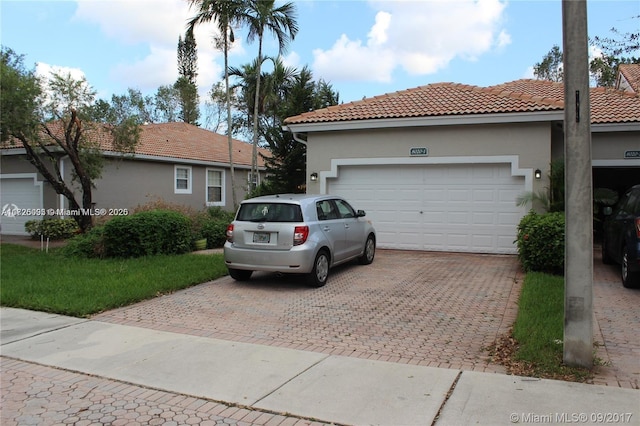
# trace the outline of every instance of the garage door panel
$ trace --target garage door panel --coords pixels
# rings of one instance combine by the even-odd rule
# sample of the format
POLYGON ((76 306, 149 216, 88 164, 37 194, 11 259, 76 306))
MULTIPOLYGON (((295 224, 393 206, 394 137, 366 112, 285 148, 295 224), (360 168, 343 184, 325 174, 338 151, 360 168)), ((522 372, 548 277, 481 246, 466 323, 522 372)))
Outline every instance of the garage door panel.
POLYGON ((445 198, 445 193, 444 189, 428 188, 422 189, 422 200, 429 202, 442 202, 445 198))
MULTIPOLYGON (((36 211, 42 209, 42 199, 41 186, 38 186, 32 177, 23 178, 19 177, 15 178, 0 178, 0 197, 1 208, 5 209, 5 205, 8 213, 15 208, 25 211, 36 211)), ((40 220, 42 216, 13 215, 9 214, 0 216, 0 225, 3 234, 10 235, 28 235, 24 227, 26 222, 33 220, 40 220)))
POLYGON ((452 202, 461 201, 468 201, 472 200, 472 191, 468 189, 464 189, 451 189, 446 192, 447 196, 446 197, 447 200, 452 202))
POLYGON ((491 212, 486 212, 488 213, 474 213, 473 216, 473 224, 478 225, 491 225, 495 224, 496 216, 496 215, 491 212))
POLYGON ((451 212, 447 217, 447 223, 452 224, 458 224, 467 225, 469 221, 469 217, 468 219, 469 213, 465 211, 463 212, 451 212))
POLYGON ((520 176, 514 177, 511 173, 511 164, 427 164, 429 165, 344 166, 339 169, 338 178, 327 180, 328 193, 345 196, 358 208, 365 209, 369 218, 373 221, 378 233, 378 243, 381 248, 399 248, 431 250, 501 253, 516 253, 514 243, 517 225, 526 210, 516 204, 517 197, 524 192, 524 178, 520 176))
POLYGON ((495 202, 497 198, 497 191, 493 189, 482 189, 473 191, 473 200, 476 202, 495 202))

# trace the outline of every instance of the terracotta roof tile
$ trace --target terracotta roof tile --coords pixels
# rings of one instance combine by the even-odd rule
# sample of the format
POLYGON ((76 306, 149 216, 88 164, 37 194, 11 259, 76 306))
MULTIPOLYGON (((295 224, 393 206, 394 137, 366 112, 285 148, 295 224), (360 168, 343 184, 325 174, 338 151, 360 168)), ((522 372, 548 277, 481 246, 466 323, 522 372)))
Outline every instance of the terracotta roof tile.
MULTIPOLYGON (((196 160, 206 162, 229 163, 229 152, 227 136, 216 133, 190 124, 179 122, 142 125, 141 129, 140 138, 135 150, 135 155, 145 155, 170 159, 196 160)), ((233 160, 235 165, 251 165, 252 151, 252 144, 233 139, 233 160)), ((105 130, 97 126, 87 131, 93 133, 92 140, 98 142, 101 149, 106 152, 116 152, 111 139, 105 130)), ((1 148, 19 147, 21 143, 16 144, 6 144, 1 148)), ((264 161, 259 154, 257 163, 260 167, 264 166, 264 161)), ((259 148, 259 153, 269 156, 270 152, 265 149, 259 148)))
MULTIPOLYGON (((338 122, 361 120, 443 116, 545 111, 562 111, 564 107, 564 89, 563 84, 540 80, 524 79, 489 87, 482 87, 450 83, 439 83, 427 85, 317 110, 287 118, 284 124, 338 122)), ((593 123, 640 121, 640 96, 615 90, 593 89, 591 93, 592 107, 592 119, 593 123)))
MULTIPOLYGON (((154 156, 213 162, 229 163, 229 152, 227 136, 216 133, 187 123, 175 122, 143 125, 140 140, 136 148, 136 154, 142 154, 154 156)), ((252 144, 233 139, 233 158, 234 164, 245 165, 251 165, 252 144)), ((267 156, 268 150, 260 149, 259 151, 267 156)), ((260 166, 264 164, 259 155, 258 161, 260 166)))
POLYGON ((618 69, 620 74, 621 74, 630 86, 632 90, 636 93, 640 94, 640 64, 621 64, 618 69))

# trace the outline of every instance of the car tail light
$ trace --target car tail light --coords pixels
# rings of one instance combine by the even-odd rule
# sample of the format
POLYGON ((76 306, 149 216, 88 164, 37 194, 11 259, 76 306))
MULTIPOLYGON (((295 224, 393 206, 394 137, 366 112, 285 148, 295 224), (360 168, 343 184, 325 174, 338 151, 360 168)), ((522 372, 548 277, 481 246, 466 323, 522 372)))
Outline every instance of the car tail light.
POLYGON ((233 242, 233 236, 234 226, 233 224, 229 224, 227 227, 226 232, 226 238, 228 242, 233 242))
POLYGON ((635 221, 635 225, 637 237, 638 238, 640 239, 640 217, 637 217, 635 221))
POLYGON ((300 245, 305 243, 308 237, 309 233, 309 227, 307 226, 296 226, 294 230, 293 245, 300 245))

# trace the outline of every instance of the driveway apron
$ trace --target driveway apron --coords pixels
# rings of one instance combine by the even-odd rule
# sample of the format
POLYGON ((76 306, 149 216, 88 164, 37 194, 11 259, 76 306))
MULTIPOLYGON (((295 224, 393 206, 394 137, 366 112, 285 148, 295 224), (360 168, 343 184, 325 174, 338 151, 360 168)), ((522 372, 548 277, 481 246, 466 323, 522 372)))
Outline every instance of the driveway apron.
MULTIPOLYGON (((517 315, 517 303, 524 275, 515 256, 386 250, 378 250, 374 262, 367 266, 351 263, 332 270, 327 285, 316 289, 307 287, 300 276, 255 273, 249 282, 237 282, 227 277, 130 306, 96 315, 95 320, 215 338, 283 347, 368 359, 455 369, 505 373, 505 367, 490 363, 486 349, 500 335, 508 332, 517 315)), ((601 364, 595 370, 594 384, 638 389, 640 377, 640 289, 627 289, 621 286, 617 266, 601 264, 599 246, 594 248, 594 338, 596 361, 601 364)))
POLYGON ((488 363, 486 349, 500 334, 507 332, 515 319, 522 277, 516 256, 379 250, 373 264, 364 266, 352 262, 332 270, 327 285, 317 289, 307 287, 302 278, 297 276, 256 273, 249 282, 237 282, 227 277, 127 307, 96 315, 95 320, 235 341, 263 344, 361 358, 466 370, 504 372, 504 367, 488 363))

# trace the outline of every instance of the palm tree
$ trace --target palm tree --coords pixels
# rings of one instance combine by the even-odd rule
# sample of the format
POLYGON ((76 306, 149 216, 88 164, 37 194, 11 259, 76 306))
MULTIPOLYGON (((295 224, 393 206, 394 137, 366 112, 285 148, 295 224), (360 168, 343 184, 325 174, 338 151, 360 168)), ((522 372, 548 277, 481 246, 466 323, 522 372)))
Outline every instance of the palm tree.
POLYGON ((231 105, 231 100, 229 80, 228 52, 235 39, 233 26, 241 22, 246 1, 238 0, 188 0, 190 7, 195 7, 197 12, 195 16, 189 20, 187 32, 192 34, 196 26, 200 24, 215 21, 220 34, 216 39, 216 47, 221 48, 224 55, 225 83, 227 111, 227 132, 233 204, 235 209, 237 205, 237 197, 235 189, 235 178, 233 156, 232 122, 231 105))
POLYGON ((275 8, 275 0, 249 0, 245 14, 242 19, 248 26, 247 42, 252 42, 257 36, 258 42, 258 52, 256 76, 256 83, 253 118, 253 140, 252 163, 252 189, 255 189, 257 172, 258 121, 261 74, 261 66, 263 61, 262 50, 265 31, 271 32, 276 37, 279 47, 279 54, 284 53, 289 42, 294 39, 298 29, 295 13, 295 5, 290 2, 275 8))

